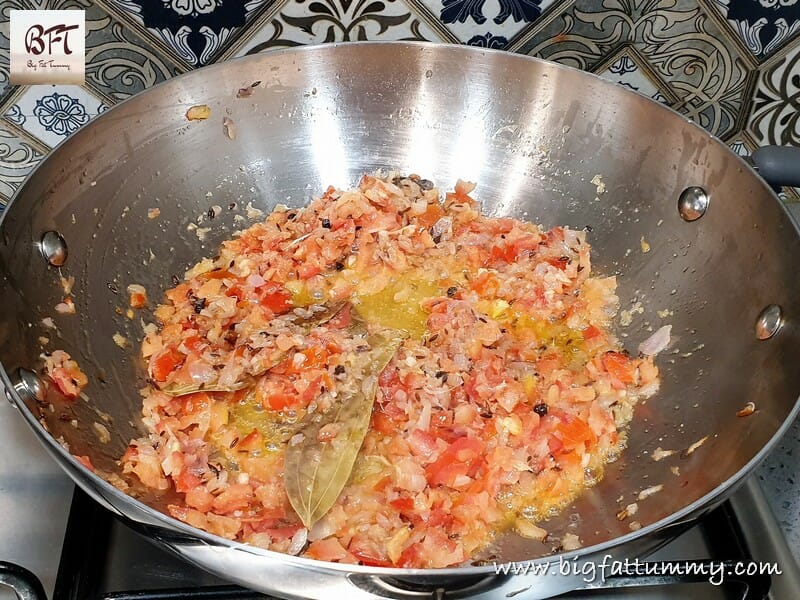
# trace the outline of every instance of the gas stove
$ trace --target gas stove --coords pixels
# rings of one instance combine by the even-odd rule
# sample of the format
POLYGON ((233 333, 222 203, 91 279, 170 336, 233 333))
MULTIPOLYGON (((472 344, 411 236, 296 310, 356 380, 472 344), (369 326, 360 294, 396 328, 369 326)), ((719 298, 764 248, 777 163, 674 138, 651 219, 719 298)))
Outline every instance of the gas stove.
MULTIPOLYGON (((29 590, 18 596, 23 600, 177 600, 198 598, 204 600, 265 600, 269 597, 230 584, 196 568, 157 547, 71 485, 44 454, 13 410, 7 406, 0 407, 0 433, 5 433, 3 447, 15 450, 0 454, 0 510, 5 517, 0 522, 0 561, 14 560, 31 570, 16 569, 4 562, 0 571, 0 584, 18 578, 30 580, 29 590)), ((764 599, 785 600, 795 598, 800 587, 800 571, 755 477, 751 477, 731 498, 701 519, 696 525, 646 559, 645 565, 632 565, 620 575, 585 583, 583 588, 557 598, 577 600, 616 598, 688 600, 764 599), (711 584, 707 574, 689 576, 654 574, 654 563, 682 566, 693 565, 716 572, 722 564, 728 572, 721 585, 711 584), (732 575, 734 564, 775 565, 781 574, 732 575)), ((415 598, 448 599, 448 592, 418 593, 415 598)), ((14 593, 0 585, 0 600, 15 598, 14 593)), ((514 600, 525 599, 524 592, 514 600)))

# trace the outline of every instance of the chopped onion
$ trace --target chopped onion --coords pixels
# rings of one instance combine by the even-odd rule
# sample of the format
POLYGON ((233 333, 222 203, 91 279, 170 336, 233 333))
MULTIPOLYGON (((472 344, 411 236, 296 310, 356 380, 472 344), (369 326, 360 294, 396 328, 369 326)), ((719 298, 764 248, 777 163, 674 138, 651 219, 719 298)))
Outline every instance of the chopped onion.
POLYGON ((258 274, 252 274, 246 278, 247 284, 252 286, 253 288, 257 288, 263 286, 266 282, 262 276, 258 274))
POLYGON ((286 549, 286 553, 292 555, 297 555, 303 550, 308 540, 308 531, 306 528, 302 528, 295 533, 288 548, 286 549))
POLYGON ((567 551, 575 550, 583 546, 578 536, 572 533, 566 533, 561 540, 562 550, 567 551))
POLYGON ((451 233, 452 227, 453 222, 451 217, 441 217, 431 228, 431 233, 433 237, 441 236, 446 233, 451 233))
POLYGON ((669 345, 672 326, 670 325, 665 325, 657 330, 657 331, 646 340, 639 345, 639 352, 644 355, 655 356, 669 345))

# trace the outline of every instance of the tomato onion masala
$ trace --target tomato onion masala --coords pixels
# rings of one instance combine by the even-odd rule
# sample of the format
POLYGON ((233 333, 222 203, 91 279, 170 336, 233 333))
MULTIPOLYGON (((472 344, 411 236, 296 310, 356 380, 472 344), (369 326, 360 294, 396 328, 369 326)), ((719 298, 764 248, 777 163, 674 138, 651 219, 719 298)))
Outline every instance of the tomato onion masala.
POLYGON ((173 517, 211 533, 269 549, 328 561, 414 568, 446 567, 472 561, 504 531, 541 539, 546 532, 538 525, 602 477, 604 464, 615 459, 624 447, 634 404, 658 391, 658 371, 651 356, 632 357, 623 351, 610 326, 618 308, 615 277, 592 277, 587 233, 559 226, 548 231, 519 220, 484 216, 471 194, 475 185, 459 181, 443 198, 427 179, 392 176, 364 176, 356 190, 330 189, 304 209, 277 207, 266 219, 223 243, 218 256, 195 264, 154 312, 159 324, 148 325, 141 349, 151 379, 143 394, 143 419, 148 435, 132 441, 122 459, 123 470, 154 490, 175 489, 180 500, 168 508, 173 517))

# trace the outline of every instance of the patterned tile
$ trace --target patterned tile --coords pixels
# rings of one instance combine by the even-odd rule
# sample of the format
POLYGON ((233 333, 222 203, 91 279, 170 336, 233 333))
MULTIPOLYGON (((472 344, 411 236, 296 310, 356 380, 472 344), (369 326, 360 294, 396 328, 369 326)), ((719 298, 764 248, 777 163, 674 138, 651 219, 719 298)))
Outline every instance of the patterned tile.
POLYGON ((238 35, 244 31, 244 27, 261 11, 269 9, 277 0, 246 0, 234 1, 212 0, 106 0, 107 5, 128 16, 131 21, 138 25, 172 51, 176 57, 189 66, 199 66, 213 62, 238 35))
POLYGON ((460 41, 466 44, 492 48, 504 48, 514 36, 539 18, 546 9, 555 4, 557 0, 416 0, 429 10, 433 17, 440 20, 456 37, 460 41))
POLYGON ((748 131, 760 145, 771 144, 779 144, 800 146, 800 44, 795 43, 793 47, 787 49, 786 53, 764 65, 758 79, 754 92, 752 110, 748 124, 748 131))
POLYGON ((14 0, 0 2, 0 101, 9 91, 10 86, 9 79, 10 58, 9 47, 10 43, 9 39, 10 35, 9 30, 10 10, 16 8, 21 8, 14 0))
POLYGON ((7 125, 0 121, 0 205, 5 206, 5 200, 11 197, 30 172, 44 156, 31 142, 24 140, 19 136, 7 125))
POLYGON ((653 74, 649 73, 645 63, 634 49, 629 47, 624 49, 610 60, 607 65, 602 66, 595 72, 602 77, 612 82, 617 83, 657 101, 670 106, 677 101, 675 96, 664 83, 658 80, 653 74))
POLYGON ((398 40, 417 40, 438 41, 442 38, 402 0, 376 0, 369 2, 362 0, 320 0, 310 3, 305 0, 289 0, 280 10, 275 18, 269 21, 256 31, 236 51, 235 56, 251 54, 272 48, 338 41, 379 40, 389 41, 398 40))
POLYGON ((731 43, 726 44, 725 34, 694 0, 576 0, 571 4, 551 13, 513 44, 513 49, 587 70, 593 70, 622 45, 627 44, 634 46, 647 62, 650 69, 670 85, 682 102, 676 108, 715 134, 723 136, 737 128, 747 96, 749 70, 746 61, 731 43))
POLYGON ((49 146, 55 146, 88 122, 95 116, 107 108, 103 101, 84 87, 64 85, 58 86, 29 86, 15 100, 13 105, 7 108, 4 117, 49 146))
POLYGON ((760 59, 771 54, 800 32, 800 3, 796 0, 713 0, 717 8, 730 23, 750 51, 760 59))

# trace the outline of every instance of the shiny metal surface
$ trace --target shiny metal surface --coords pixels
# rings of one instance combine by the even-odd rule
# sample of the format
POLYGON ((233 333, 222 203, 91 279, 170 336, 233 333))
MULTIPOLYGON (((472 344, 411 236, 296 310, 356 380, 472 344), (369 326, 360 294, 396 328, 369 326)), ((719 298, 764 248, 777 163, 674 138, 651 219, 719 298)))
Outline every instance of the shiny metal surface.
POLYGON ((56 231, 46 231, 41 238, 40 247, 42 255, 51 266, 60 267, 65 264, 68 256, 68 250, 65 239, 56 231))
POLYGON ((18 368, 11 378, 13 384, 13 388, 19 397, 29 402, 36 401, 44 401, 46 397, 46 390, 45 385, 39 376, 32 370, 25 368, 18 368))
POLYGON ((705 190, 698 186, 690 186, 681 193, 678 202, 678 209, 679 213, 684 220, 688 222, 695 221, 704 215, 709 205, 709 197, 705 190))
MULTIPOLYGON (((638 408, 627 452, 607 470, 604 480, 546 526, 555 538, 568 531, 579 535, 586 549, 562 555, 641 555, 662 544, 733 488, 765 455, 795 415, 800 382, 798 313, 800 245, 796 229, 775 196, 745 163, 701 129, 643 97, 584 73, 517 55, 453 46, 371 43, 304 48, 260 55, 209 67, 169 81, 114 108, 53 151, 21 189, 0 223, 0 353, 5 377, 17 367, 39 367, 39 335, 52 338, 46 349, 63 348, 76 357, 90 376, 87 401, 66 404, 50 393, 51 407, 18 400, 29 423, 69 475, 92 496, 183 557, 241 584, 292 597, 303 580, 303 594, 328 598, 334 588, 353 597, 370 589, 375 577, 426 577, 432 586, 467 584, 465 577, 492 574, 491 565, 421 572, 322 563, 243 547, 190 528, 125 495, 85 470, 70 454, 87 455, 100 470, 112 472, 129 439, 137 434, 142 371, 133 353, 115 346, 113 332, 138 340, 141 325, 115 312, 127 303, 121 291, 131 282, 144 284, 151 299, 158 299, 172 277, 214 250, 247 216, 247 204, 268 211, 277 203, 301 205, 328 185, 353 186, 361 174, 381 167, 419 173, 447 189, 459 178, 478 182, 476 194, 490 212, 555 225, 592 226, 595 270, 618 277, 622 309, 632 310, 633 324, 619 328, 631 352, 660 324, 672 323, 673 344, 658 360, 664 374, 661 393, 638 408), (53 308, 63 297, 58 271, 43 264, 35 245, 46 230, 58 230, 68 239, 72 257, 60 274, 73 277, 77 315, 56 315, 53 308), (687 224, 675 209, 676 198, 690 186, 701 186, 715 202, 702 219, 687 224), (754 338, 753 322, 770 302, 786 307, 782 333, 764 343, 754 338), (614 516, 642 490, 663 483, 663 492, 639 503, 637 532, 614 516), (100 445, 90 425, 107 414, 113 420, 111 443, 100 445), (192 227, 214 205, 225 207, 202 239, 192 227), (206 103, 213 113, 207 121, 186 122, 187 108, 206 103), (236 90, 254 80, 264 82, 249 98, 236 98, 236 90), (744 420, 735 414, 748 400, 757 403, 758 413, 744 420), (655 463, 650 454, 658 447, 676 450, 675 456, 655 463), (224 136, 223 115, 237 124, 236 141, 224 136), (706 441, 691 454, 680 452, 704 437, 706 441), (41 325, 47 316, 55 318, 57 332, 41 325), (161 210, 159 219, 147 219, 149 207, 161 210), (62 414, 78 420, 74 429, 62 414)), ((527 597, 545 597, 565 589, 566 578, 519 577, 484 580, 485 598, 533 586, 527 597)), ((502 560, 553 560, 550 546, 509 535, 494 550, 502 560)), ((143 498, 156 508, 169 499, 143 498)))
POLYGON ((783 312, 780 306, 773 304, 766 307, 760 314, 756 321, 755 328, 756 337, 761 340, 767 340, 776 334, 780 329, 783 323, 783 312))

